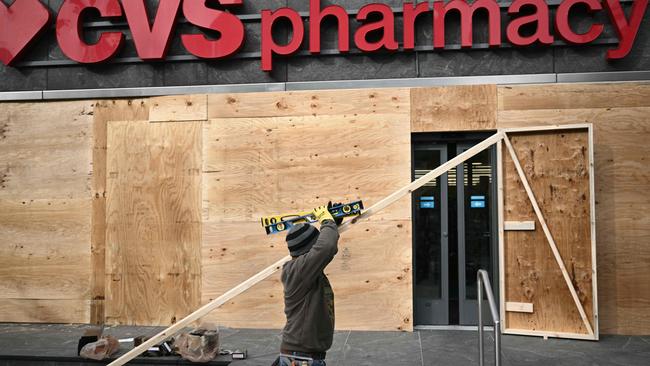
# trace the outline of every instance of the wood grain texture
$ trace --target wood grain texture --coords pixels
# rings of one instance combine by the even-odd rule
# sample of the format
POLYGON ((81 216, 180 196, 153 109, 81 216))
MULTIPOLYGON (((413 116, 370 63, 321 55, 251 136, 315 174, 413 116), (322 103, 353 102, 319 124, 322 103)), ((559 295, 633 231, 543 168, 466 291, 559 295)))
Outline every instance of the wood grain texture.
POLYGON ((426 132, 492 130, 496 129, 496 119, 497 89, 495 85, 474 85, 470 86, 436 87, 432 88, 417 88, 411 89, 411 113, 412 117, 411 126, 412 132, 426 132))
POLYGON ((92 169, 92 127, 93 101, 76 101, 75 102, 7 103, 0 104, 0 231, 3 241, 0 251, 0 310, 2 321, 89 322, 88 309, 82 309, 89 303, 91 269, 90 262, 91 209, 90 180, 92 169))
POLYGON ((148 103, 150 107, 149 114, 149 120, 152 122, 169 122, 192 121, 199 121, 207 119, 207 95, 181 95, 179 96, 167 96, 150 98, 148 103))
POLYGON ((16 299, 3 299, 0 299, 0 322, 52 323, 87 323, 90 316, 90 300, 78 300, 70 299, 66 300, 16 299))
POLYGON ((551 84, 537 85, 503 86, 498 88, 498 111, 505 110, 563 109, 600 108, 627 107, 650 107, 650 83, 646 82, 636 83, 605 83, 583 84, 551 84))
POLYGON ((650 248, 646 245, 650 240, 650 216, 647 211, 650 200, 646 195, 639 193, 647 190, 650 176, 646 168, 650 149, 647 143, 650 133, 650 107, 615 107, 636 99, 641 106, 649 100, 638 96, 636 89, 647 90, 647 86, 630 83, 620 83, 613 86, 598 84, 593 85, 607 87, 613 91, 617 85, 623 90, 633 90, 608 99, 604 98, 598 108, 512 110, 499 111, 499 127, 519 127, 549 124, 561 124, 589 122, 594 124, 597 252, 599 316, 601 333, 642 335, 650 332, 650 313, 646 312, 650 304, 650 278, 646 269, 650 267, 650 248))
POLYGON ((0 199, 0 230, 3 239, 0 248, 0 298, 24 299, 57 300, 73 299, 80 300, 89 298, 90 250, 89 244, 91 200, 74 199, 30 200, 19 201, 0 199))
POLYGON ((201 188, 201 122, 152 124, 147 121, 110 122, 108 127, 107 150, 107 210, 106 273, 111 279, 106 289, 106 322, 114 324, 169 325, 194 310, 200 303, 201 188))
MULTIPOLYGON (((225 118, 213 119, 206 123, 204 132, 203 243, 203 303, 209 301, 287 254, 284 235, 266 236, 259 222, 260 216, 298 210, 317 206, 332 200, 346 201, 360 198, 368 206, 410 182, 410 121, 407 114, 336 114, 338 115, 255 118, 225 118)), ((335 291, 338 329, 411 330, 412 326, 410 199, 406 198, 343 235, 338 256, 327 269, 335 291), (370 316, 364 309, 383 305, 383 313, 370 316)), ((282 289, 278 276, 273 276, 225 305, 209 316, 222 324, 239 327, 279 328, 284 325, 282 289)))
POLYGON ((208 96, 208 118, 247 118, 299 116, 310 116, 356 114, 409 114, 410 89, 361 89, 357 90, 296 91, 288 92, 228 94, 212 94, 208 96))
POLYGON ((92 123, 93 105, 92 101, 75 102, 21 103, 2 104, 0 122, 0 198, 59 199, 88 198, 92 156, 92 123))
MULTIPOLYGON (((344 201, 363 199, 367 207, 410 181, 410 154, 406 148, 410 143, 407 115, 347 115, 210 120, 204 127, 204 220, 209 221, 221 220, 230 221, 259 221, 259 217, 273 213, 293 212, 318 206, 329 200, 344 201), (327 184, 322 178, 327 177, 327 184)), ((393 206, 375 217, 403 219, 411 214, 407 204, 393 206)))
POLYGON ((91 259, 92 267, 91 290, 91 322, 97 324, 103 324, 104 318, 105 284, 107 280, 105 273, 106 210, 106 171, 107 127, 108 121, 148 120, 149 108, 146 99, 125 99, 123 100, 99 100, 95 102, 94 109, 93 138, 93 161, 92 188, 92 213, 91 259))
MULTIPOLYGON (((387 221, 359 223, 357 228, 342 235, 337 256, 325 271, 331 282, 335 293, 336 325, 338 329, 372 330, 412 330, 411 307, 411 249, 404 242, 410 238, 410 220, 387 220, 387 221), (381 308, 381 313, 367 311, 369 306, 381 308)), ((266 236, 257 222, 213 222, 204 224, 203 269, 203 303, 208 302, 253 275, 260 269, 272 264, 274 260, 287 254, 283 235, 266 236)), ((278 273, 245 293, 232 300, 207 317, 225 326, 251 328, 281 328, 285 322, 282 298, 283 290, 278 273)))
MULTIPOLYGON (((593 323, 591 244, 590 231, 588 133, 580 131, 556 131, 511 134, 511 140, 552 235, 592 327, 593 323)), ((533 314, 506 313, 506 328, 585 334, 587 330, 584 325, 542 231, 538 228, 534 231, 505 233, 506 269, 506 301, 533 303, 535 310, 533 314)), ((516 220, 531 213, 530 204, 522 192, 523 188, 513 168, 513 161, 507 157, 504 164, 505 172, 505 220, 516 220)))

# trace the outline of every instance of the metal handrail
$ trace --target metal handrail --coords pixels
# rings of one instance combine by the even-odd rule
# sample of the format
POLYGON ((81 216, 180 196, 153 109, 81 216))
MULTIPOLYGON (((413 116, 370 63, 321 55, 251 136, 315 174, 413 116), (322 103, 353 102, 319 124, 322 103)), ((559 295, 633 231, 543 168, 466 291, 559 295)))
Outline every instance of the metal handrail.
POLYGON ((495 366, 500 366, 501 362, 501 341, 500 318, 488 274, 486 270, 479 269, 477 273, 477 284, 478 322, 479 344, 479 365, 484 366, 484 344, 482 311, 483 287, 485 287, 487 297, 494 325, 495 358, 495 366))

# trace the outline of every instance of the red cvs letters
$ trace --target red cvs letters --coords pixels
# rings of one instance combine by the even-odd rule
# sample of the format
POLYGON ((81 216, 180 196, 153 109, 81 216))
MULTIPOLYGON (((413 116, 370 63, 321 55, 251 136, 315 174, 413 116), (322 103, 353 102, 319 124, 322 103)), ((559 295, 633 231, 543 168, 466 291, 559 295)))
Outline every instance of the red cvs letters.
MULTIPOLYGON (((446 16, 452 12, 460 17, 461 48, 471 48, 475 14, 480 11, 488 20, 487 32, 489 46, 495 48, 502 45, 502 22, 507 21, 505 38, 513 45, 523 47, 535 44, 551 45, 558 37, 568 43, 578 45, 591 43, 603 33, 604 24, 593 22, 585 33, 577 33, 569 23, 570 14, 585 10, 590 13, 606 11, 619 39, 617 47, 607 51, 606 59, 618 59, 626 57, 631 51, 648 5, 648 0, 634 0, 629 16, 623 10, 619 0, 564 0, 558 5, 552 29, 550 6, 543 0, 514 0, 508 8, 508 19, 502 19, 500 7, 496 0, 443 0, 403 3, 402 14, 403 44, 398 43, 394 10, 387 5, 378 3, 366 4, 353 17, 343 7, 336 5, 321 6, 321 0, 310 0, 308 49, 311 54, 321 53, 322 24, 325 19, 335 20, 339 53, 350 52, 352 39, 357 50, 368 53, 380 51, 410 51, 415 49, 415 25, 418 18, 426 14, 432 14, 433 49, 440 50, 446 48, 446 16), (351 20, 359 23, 354 34, 350 34, 351 20), (535 30, 522 36, 522 27, 535 30), (524 16, 520 14, 524 8, 529 9, 524 16)), ((181 13, 189 23, 200 29, 216 31, 220 37, 213 39, 197 32, 181 35, 181 42, 188 52, 202 59, 222 59, 237 53, 243 45, 246 37, 244 24, 230 9, 243 5, 244 0, 160 0, 156 9, 146 9, 145 0, 64 0, 56 19, 56 38, 63 53, 76 62, 89 64, 107 61, 118 53, 126 37, 121 31, 103 30, 96 41, 90 44, 83 35, 83 21, 90 10, 107 19, 116 18, 127 21, 138 56, 144 60, 162 60, 166 57, 176 23, 181 13), (208 3, 222 5, 219 9, 209 7, 208 3)), ((29 46, 49 26, 51 13, 41 0, 16 0, 10 7, 0 1, 0 61, 6 65, 13 65, 29 46)), ((274 57, 291 55, 299 51, 305 41, 305 16, 288 7, 274 10, 262 10, 261 15, 261 68, 266 71, 272 71, 274 57), (281 43, 274 37, 280 21, 289 26, 289 38, 281 43)))

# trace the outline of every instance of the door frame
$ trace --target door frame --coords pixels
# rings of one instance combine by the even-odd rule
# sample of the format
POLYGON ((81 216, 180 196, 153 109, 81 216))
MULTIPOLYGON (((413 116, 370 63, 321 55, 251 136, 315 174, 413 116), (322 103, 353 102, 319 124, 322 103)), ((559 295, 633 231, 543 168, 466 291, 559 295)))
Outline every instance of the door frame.
MULTIPOLYGON (((464 181, 465 170, 463 166, 464 163, 457 166, 456 178, 457 184, 457 222, 458 254, 458 269, 459 325, 474 325, 478 323, 477 313, 475 316, 478 304, 476 300, 466 300, 466 274, 465 267, 466 263, 465 256, 466 252, 465 241, 465 191, 464 184, 458 184, 464 181)), ((491 217, 490 229, 492 234, 490 237, 490 251, 492 270, 490 277, 491 284, 496 294, 498 294, 500 289, 499 270, 499 234, 498 225, 499 219, 498 214, 497 165, 496 146, 488 148, 490 158, 492 183, 490 187, 491 199, 488 203, 491 217)), ((456 147, 456 156, 480 142, 481 141, 468 143, 458 143, 456 147)), ((485 306, 482 307, 483 319, 485 319, 487 324, 493 324, 492 319, 487 302, 485 299, 485 306)), ((500 304, 496 304, 498 309, 500 304)))
MULTIPOLYGON (((449 285, 448 270, 449 263, 448 258, 449 254, 448 223, 448 174, 446 173, 440 176, 441 183, 440 188, 441 236, 440 240, 441 246, 440 262, 441 270, 440 284, 441 286, 441 295, 439 299, 432 299, 432 311, 437 308, 441 310, 440 312, 434 311, 432 316, 434 325, 445 324, 449 324, 449 285)), ((448 159, 447 148, 446 144, 437 143, 433 143, 428 146, 416 149, 414 145, 411 151, 411 161, 415 164, 415 150, 436 150, 440 152, 440 165, 446 163, 448 159)), ((416 270, 416 259, 413 255, 413 262, 412 279, 414 296, 413 297, 413 308, 415 313, 417 297, 415 296, 416 270)), ((412 195, 412 217, 415 218, 416 212, 415 197, 412 195)), ((416 240, 412 239, 412 252, 416 254, 416 240)), ((411 181, 415 180, 415 169, 411 168, 411 181)), ((414 325, 415 323, 415 314, 414 315, 414 325)))

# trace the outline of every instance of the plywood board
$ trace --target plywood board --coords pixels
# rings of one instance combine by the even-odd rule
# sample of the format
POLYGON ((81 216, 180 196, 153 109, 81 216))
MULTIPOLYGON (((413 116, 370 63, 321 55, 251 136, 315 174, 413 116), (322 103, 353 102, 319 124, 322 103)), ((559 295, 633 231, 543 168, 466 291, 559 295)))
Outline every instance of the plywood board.
MULTIPOLYGON (((266 236, 258 218, 264 215, 308 209, 332 200, 344 201, 362 199, 368 206, 410 182, 410 144, 409 117, 403 114, 352 114, 346 115, 252 118, 222 118, 209 120, 204 129, 204 160, 203 303, 210 301, 288 253, 283 235, 266 236)), ((412 292, 410 268, 411 264, 410 199, 404 199, 343 235, 339 254, 327 270, 336 294, 337 328, 342 329, 412 329, 412 292), (381 315, 365 316, 362 309, 379 304, 386 306, 381 315), (368 260, 367 252, 373 252, 373 260, 368 260)), ((209 316, 221 324, 238 327, 279 328, 285 324, 280 277, 274 276, 234 299, 209 316)))
POLYGON ((338 90, 275 92, 227 94, 212 94, 208 96, 208 118, 248 118, 298 116, 315 116, 353 114, 410 114, 410 89, 364 89, 362 90, 338 90))
MULTIPOLYGON (((408 220, 360 223, 358 227, 343 234, 339 243, 339 253, 325 271, 331 281, 335 294, 337 328, 363 330, 411 330, 412 326, 410 298, 411 284, 411 259, 410 246, 403 243, 410 238, 410 224, 408 220), (380 313, 367 313, 368 306, 377 306, 384 310, 380 313), (368 260, 368 252, 373 252, 373 260, 368 260)), ((257 222, 205 223, 203 252, 204 264, 203 303, 208 302, 254 274, 260 269, 272 264, 274 260, 288 254, 283 235, 266 236, 257 222), (238 271, 226 270, 239 267, 238 271), (242 260, 246 260, 246 265, 242 266, 242 260)), ((225 326, 252 328, 280 328, 284 326, 282 287, 278 273, 247 292, 234 299, 207 317, 225 326)))
POLYGON ((411 128, 412 132, 472 131, 477 130, 496 130, 496 112, 497 90, 496 85, 474 85, 470 86, 436 87, 432 88, 416 88, 411 90, 411 111, 412 119, 411 128))
POLYGON ((628 107, 650 107, 650 83, 646 82, 638 83, 604 83, 582 84, 577 83, 563 84, 528 85, 514 86, 503 86, 498 88, 498 110, 566 109, 599 108, 628 107))
POLYGON ((4 122, 0 122, 0 197, 12 199, 19 198, 39 199, 74 198, 89 198, 90 179, 92 168, 92 119, 93 109, 91 101, 71 102, 25 103, 3 104, 4 122))
POLYGON ((124 99, 122 100, 99 100, 95 102, 94 108, 93 139, 93 162, 92 187, 92 227, 91 246, 92 250, 91 259, 92 267, 91 290, 91 323, 102 324, 104 320, 105 284, 107 280, 105 273, 106 208, 106 169, 107 129, 108 121, 139 121, 148 119, 149 109, 146 99, 124 99))
MULTIPOLYGON (((647 142, 650 131, 650 107, 637 107, 615 108, 616 104, 627 98, 634 99, 635 93, 631 92, 612 99, 604 108, 512 110, 499 111, 499 127, 516 127, 549 124, 560 124, 589 122, 594 124, 596 215, 597 259, 599 290, 599 325, 602 333, 631 334, 647 334, 650 327, 650 315, 646 310, 650 305, 650 284, 642 269, 650 267, 650 248, 644 244, 650 241, 650 215, 645 213, 650 201, 647 195, 638 194, 646 190, 650 175, 645 168, 650 151, 647 142)), ((628 83, 619 84, 624 91, 628 83)))
POLYGON ((106 274, 112 278, 106 289, 106 322, 114 324, 169 325, 194 310, 200 302, 200 256, 201 234, 200 210, 201 164, 201 122, 192 122, 153 124, 148 121, 109 122, 107 145, 107 207, 106 274))
MULTIPOLYGON (((588 135, 584 130, 572 131, 556 131, 510 134, 513 145, 548 226, 571 278, 579 299, 593 328, 594 309, 593 305, 591 244, 588 135)), ((535 312, 531 314, 506 313, 506 328, 527 329, 537 331, 588 334, 549 247, 543 232, 539 229, 534 231, 510 231, 505 233, 505 301, 534 303, 535 312)), ((515 171, 513 163, 507 155, 504 160, 505 182, 505 220, 516 220, 532 216, 532 210, 515 171)))
MULTIPOLYGON (((253 220, 259 222, 259 217, 315 207, 329 200, 351 201, 361 198, 368 206, 410 181, 410 135, 405 127, 409 122, 405 115, 386 115, 345 115, 211 120, 205 125, 204 140, 204 219, 208 221, 220 220, 235 221, 253 220)), ((410 215, 409 204, 401 204, 390 208, 379 214, 377 218, 404 218, 410 215)))
POLYGON ((149 120, 152 122, 162 122, 199 121, 207 119, 207 95, 181 95, 177 96, 167 96, 151 98, 149 100, 150 111, 149 112, 149 120))
POLYGON ((93 101, 75 101, 71 102, 3 103, 0 107, 0 234, 4 240, 0 252, 0 305, 1 321, 87 322, 89 296, 91 271, 90 260, 90 219, 91 215, 90 180, 92 169, 92 129, 93 101))

